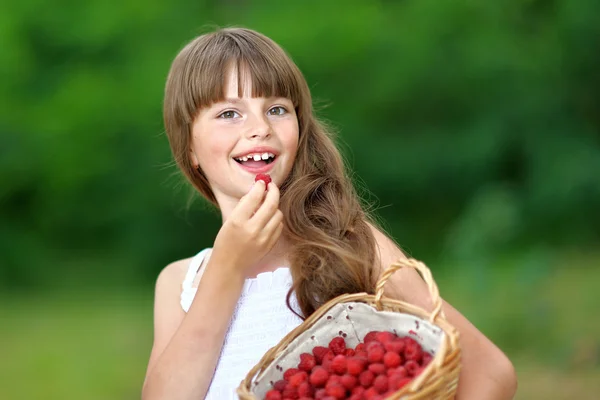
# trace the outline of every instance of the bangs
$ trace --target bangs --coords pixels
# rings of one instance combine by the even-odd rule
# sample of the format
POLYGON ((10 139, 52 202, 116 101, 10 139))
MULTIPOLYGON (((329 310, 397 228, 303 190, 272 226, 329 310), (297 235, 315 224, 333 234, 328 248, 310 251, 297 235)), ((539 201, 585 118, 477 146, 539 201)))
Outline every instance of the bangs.
POLYGON ((204 43, 192 42, 181 53, 181 69, 178 82, 171 82, 178 87, 172 89, 181 94, 176 101, 175 108, 188 123, 192 123, 200 109, 225 100, 225 93, 232 68, 237 78, 238 98, 248 94, 252 97, 280 97, 290 99, 297 109, 301 98, 300 88, 302 76, 295 65, 283 50, 269 39, 249 32, 240 33, 221 32, 205 38, 204 43), (252 93, 245 93, 249 88, 252 93))

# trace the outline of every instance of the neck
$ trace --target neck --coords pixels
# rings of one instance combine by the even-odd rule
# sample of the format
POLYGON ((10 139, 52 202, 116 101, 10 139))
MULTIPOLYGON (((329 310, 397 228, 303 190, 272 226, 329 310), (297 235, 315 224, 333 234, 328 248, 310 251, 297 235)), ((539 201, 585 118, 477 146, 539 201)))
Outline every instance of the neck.
POLYGON ((250 278, 254 278, 259 274, 265 272, 271 272, 281 267, 289 267, 289 261, 287 255, 290 247, 288 241, 282 236, 265 256, 249 269, 247 276, 250 278))

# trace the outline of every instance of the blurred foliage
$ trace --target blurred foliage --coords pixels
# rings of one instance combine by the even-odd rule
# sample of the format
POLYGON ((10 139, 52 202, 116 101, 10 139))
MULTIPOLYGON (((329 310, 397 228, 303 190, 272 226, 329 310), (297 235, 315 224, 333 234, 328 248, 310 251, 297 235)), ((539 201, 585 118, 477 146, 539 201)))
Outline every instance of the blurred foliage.
POLYGON ((189 191, 172 164, 161 116, 162 91, 170 63, 180 48, 209 25, 241 25, 261 31, 281 44, 304 71, 322 116, 339 128, 340 144, 359 183, 373 194, 366 196, 397 241, 414 256, 430 260, 486 260, 507 252, 527 250, 544 255, 547 249, 594 246, 600 237, 600 53, 600 6, 596 0, 478 2, 459 0, 305 2, 300 6, 286 2, 200 1, 142 2, 138 0, 121 0, 118 5, 101 1, 49 3, 31 0, 3 3, 0 15, 0 202, 0 285, 14 287, 144 282, 150 284, 164 265, 211 245, 220 223, 218 214, 198 201, 186 209, 189 191))

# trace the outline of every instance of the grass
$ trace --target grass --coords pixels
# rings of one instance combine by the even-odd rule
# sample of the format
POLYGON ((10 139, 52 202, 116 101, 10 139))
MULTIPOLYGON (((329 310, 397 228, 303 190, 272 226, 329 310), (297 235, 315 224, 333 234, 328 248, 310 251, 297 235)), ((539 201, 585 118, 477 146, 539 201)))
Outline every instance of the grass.
POLYGON ((151 295, 120 295, 113 293, 70 293, 41 298, 12 298, 8 309, 3 308, 0 314, 2 323, 0 351, 3 361, 0 365, 0 379, 3 383, 1 398, 9 400, 57 399, 134 399, 139 397, 152 337, 151 295))
POLYGON ((596 399, 600 390, 600 319, 595 317, 600 306, 600 291, 597 284, 600 280, 600 254, 562 254, 561 256, 535 262, 523 260, 509 261, 482 274, 471 272, 467 278, 450 273, 447 267, 437 278, 441 294, 507 353, 515 366, 519 380, 517 399, 596 399))
MULTIPOLYGON (((0 353, 3 361, 0 365, 0 397, 7 400, 130 399, 139 398, 152 338, 152 289, 123 291, 117 290, 56 293, 49 295, 3 295, 0 313, 0 353)), ((600 292, 595 285, 600 280, 599 257, 587 257, 576 263, 569 255, 569 265, 557 260, 534 279, 526 275, 519 265, 507 266, 483 277, 471 272, 468 279, 459 279, 447 269, 436 275, 441 293, 508 354, 515 364, 519 378, 518 399, 595 399, 600 391, 600 321, 595 318, 600 301, 600 292)))

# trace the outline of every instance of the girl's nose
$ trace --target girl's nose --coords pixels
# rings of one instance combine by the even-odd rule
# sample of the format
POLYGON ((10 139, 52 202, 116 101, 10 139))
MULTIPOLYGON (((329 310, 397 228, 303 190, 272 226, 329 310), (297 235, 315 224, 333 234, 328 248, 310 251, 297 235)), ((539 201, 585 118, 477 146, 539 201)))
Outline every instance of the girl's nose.
POLYGON ((252 139, 257 139, 266 138, 270 136, 272 132, 271 126, 268 121, 264 118, 259 117, 251 118, 251 124, 247 132, 247 138, 252 139))

